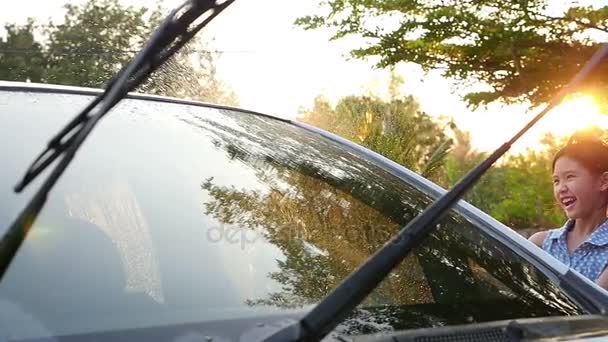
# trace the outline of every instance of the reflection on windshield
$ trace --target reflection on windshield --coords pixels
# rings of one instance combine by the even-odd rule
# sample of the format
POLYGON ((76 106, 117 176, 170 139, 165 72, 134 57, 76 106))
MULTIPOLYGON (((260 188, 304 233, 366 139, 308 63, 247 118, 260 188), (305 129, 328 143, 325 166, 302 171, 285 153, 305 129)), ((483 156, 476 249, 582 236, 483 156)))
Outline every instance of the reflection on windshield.
MULTIPOLYGON (((126 100, 104 119, 55 188, 31 233, 0 286, 0 297, 39 321, 54 334, 66 335, 222 320, 276 313, 301 312, 316 303, 432 201, 429 196, 352 151, 292 125, 269 118, 226 110, 138 100, 126 100)), ((436 232, 404 260, 338 329, 350 334, 501 319, 578 313, 578 309, 541 273, 485 235, 471 222, 452 212, 436 232)), ((0 183, 8 188, 43 144, 90 96, 0 92, 0 131, 22 150, 0 145, 0 159, 11 161, 0 169, 0 183), (22 103, 28 103, 28 111, 22 111, 22 103)), ((0 192, 0 226, 6 227, 24 200, 8 192, 0 192)))
MULTIPOLYGON (((318 302, 348 274, 364 261, 429 202, 428 198, 380 170, 374 170, 365 161, 353 156, 345 157, 347 151, 323 148, 322 143, 312 142, 303 146, 292 142, 302 135, 292 131, 288 140, 277 134, 273 139, 281 149, 261 149, 256 137, 273 132, 273 123, 259 125, 263 120, 254 117, 242 120, 248 122, 248 134, 240 132, 227 135, 215 132, 215 146, 225 149, 230 158, 251 166, 260 180, 270 188, 265 192, 215 185, 211 178, 201 185, 214 199, 205 203, 205 213, 225 223, 234 224, 250 231, 256 231, 281 249, 287 258, 279 263, 280 271, 271 273, 269 277, 282 284, 282 289, 263 298, 248 300, 249 305, 283 307, 289 308, 318 302), (244 139, 255 141, 256 148, 244 148, 233 143, 244 139), (349 172, 333 172, 342 162, 347 165, 349 172), (321 155, 331 163, 316 163, 321 155), (375 184, 377 191, 367 191, 375 184)), ((377 287, 343 328, 345 332, 370 332, 386 330, 386 326, 404 328, 459 324, 511 318, 582 313, 577 307, 532 266, 488 237, 471 223, 453 212, 443 220, 438 229, 377 287), (397 319, 390 307, 401 306, 408 319, 397 319)))
POLYGON ((66 194, 65 200, 69 216, 94 224, 108 236, 116 246, 120 253, 126 277, 126 287, 127 291, 144 292, 160 303, 164 300, 162 292, 158 267, 148 225, 136 198, 127 183, 115 183, 96 189, 88 186, 85 192, 66 194))
MULTIPOLYGON (((348 274, 380 246, 398 226, 374 209, 360 202, 348 194, 305 174, 276 169, 277 175, 271 179, 291 185, 272 187, 268 194, 215 186, 210 180, 202 186, 215 200, 205 203, 205 213, 214 217, 227 224, 236 224, 242 228, 257 232, 282 250, 287 259, 279 263, 280 271, 271 273, 270 277, 283 285, 282 291, 270 294, 267 298, 247 300, 248 305, 268 305, 291 308, 318 302, 348 274)), ((398 272, 370 298, 371 301, 402 303, 426 302, 430 300, 430 292, 413 259, 398 272)))
MULTIPOLYGON (((327 143, 295 129, 290 129, 272 120, 252 116, 241 118, 248 130, 238 130, 207 119, 199 119, 200 123, 189 122, 213 134, 215 147, 225 150, 231 160, 237 160, 254 169, 259 180, 268 187, 265 191, 240 189, 230 186, 217 186, 212 179, 206 180, 201 186, 213 199, 205 204, 205 213, 225 224, 236 225, 241 229, 257 233, 281 249, 286 259, 277 263, 281 271, 269 273, 269 277, 282 284, 282 291, 271 293, 265 298, 250 298, 245 303, 253 306, 266 305, 287 308, 301 307, 318 302, 348 274, 380 247, 400 226, 376 208, 396 208, 390 213, 396 217, 405 215, 408 221, 424 202, 412 200, 413 190, 401 188, 406 197, 388 189, 397 185, 393 177, 394 184, 377 176, 388 173, 374 169, 368 162, 344 150, 339 150, 327 143), (399 204, 400 197, 409 200, 399 204), (272 148, 271 140, 278 148, 272 148)), ((367 299, 366 303, 395 303, 406 304, 431 302, 430 290, 413 255, 367 299)))

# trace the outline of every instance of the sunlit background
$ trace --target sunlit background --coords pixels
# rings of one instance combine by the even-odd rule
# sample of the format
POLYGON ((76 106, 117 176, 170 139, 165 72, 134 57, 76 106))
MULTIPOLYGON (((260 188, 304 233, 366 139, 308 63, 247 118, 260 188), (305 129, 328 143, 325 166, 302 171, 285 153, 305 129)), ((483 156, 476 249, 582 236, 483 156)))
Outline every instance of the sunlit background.
MULTIPOLYGON (((547 132, 557 137, 565 137, 577 130, 593 126, 608 129, 608 116, 602 114, 591 96, 582 96, 566 100, 549 112, 513 146, 512 152, 523 152, 527 149, 538 150, 541 146, 539 142, 547 132)), ((475 142, 475 146, 482 151, 492 150, 499 147, 501 143, 513 136, 519 130, 541 110, 545 106, 526 112, 526 108, 504 108, 505 113, 490 113, 489 118, 477 120, 466 119, 466 127, 470 130, 475 142)), ((481 115, 476 113, 471 116, 481 115)))
MULTIPOLYGON (((282 117, 295 119, 300 109, 312 106, 314 98, 321 95, 333 102, 344 96, 355 94, 374 94, 380 96, 387 91, 388 70, 375 70, 373 60, 364 61, 348 59, 347 54, 350 48, 357 46, 357 40, 329 41, 330 32, 322 30, 305 31, 293 25, 295 18, 315 11, 318 1, 271 0, 257 1, 241 1, 237 0, 204 31, 205 37, 212 40, 212 46, 223 53, 218 62, 218 75, 235 91, 241 107, 260 111, 282 117)), ((460 128, 470 132, 472 147, 484 152, 496 148, 526 123, 539 108, 529 110, 526 106, 512 106, 492 105, 474 110, 467 108, 461 99, 462 91, 457 83, 443 78, 436 71, 425 75, 416 65, 399 65, 397 70, 405 81, 400 90, 405 94, 413 94, 420 103, 423 110, 434 116, 446 115, 452 117, 460 128)), ((558 136, 562 136, 586 125, 595 124, 606 128, 606 119, 590 97, 581 97, 564 103, 549 114, 513 148, 511 152, 521 152, 528 148, 535 149, 544 132, 550 132, 558 136)), ((51 18, 56 22, 60 22, 64 12, 62 6, 67 0, 25 0, 6 4, 0 14, 0 22, 25 23, 28 16, 43 20, 51 18)), ((151 6, 147 0, 123 0, 124 3, 140 6, 151 6)), ((168 0, 161 3, 166 8, 175 7, 183 1, 168 0)), ((71 0, 75 4, 83 3, 83 0, 71 0)))
POLYGON ((576 130, 590 126, 596 126, 608 129, 608 117, 601 113, 593 98, 588 96, 581 97, 566 101, 548 114, 548 117, 539 125, 544 129, 558 136, 565 136, 576 130))

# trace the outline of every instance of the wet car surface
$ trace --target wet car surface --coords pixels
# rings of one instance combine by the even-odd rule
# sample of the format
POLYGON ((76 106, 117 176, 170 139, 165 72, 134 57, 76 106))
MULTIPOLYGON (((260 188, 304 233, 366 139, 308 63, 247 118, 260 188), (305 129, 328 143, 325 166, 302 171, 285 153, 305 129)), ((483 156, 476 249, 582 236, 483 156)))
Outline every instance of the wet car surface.
MULTIPOLYGON (((132 96, 117 105, 87 140, 50 195, 48 201, 0 285, 1 334, 19 339, 59 336, 117 336, 130 329, 189 332, 197 325, 243 322, 239 335, 265 321, 299 316, 322 299, 348 275, 434 200, 442 190, 410 171, 357 146, 306 125, 246 111, 149 96, 132 96)), ((398 330, 487 322, 499 320, 598 313, 600 309, 580 300, 580 290, 603 294, 599 288, 579 278, 581 288, 564 287, 558 278, 567 272, 534 250, 524 239, 463 202, 445 216, 432 232, 335 331, 346 336, 398 330)), ((0 225, 7 228, 39 184, 39 179, 20 196, 10 190, 54 132, 94 98, 95 91, 76 88, 45 88, 7 82, 0 86, 0 131, 6 143, 0 144, 0 225)), ((229 323, 217 335, 230 330, 229 323)))

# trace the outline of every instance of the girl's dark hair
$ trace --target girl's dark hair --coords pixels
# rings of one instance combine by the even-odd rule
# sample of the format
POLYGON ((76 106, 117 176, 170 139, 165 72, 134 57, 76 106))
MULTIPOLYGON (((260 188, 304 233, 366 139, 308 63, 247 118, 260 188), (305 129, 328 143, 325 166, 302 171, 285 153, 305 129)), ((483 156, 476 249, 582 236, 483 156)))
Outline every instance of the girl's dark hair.
POLYGON ((590 170, 597 173, 602 173, 608 170, 608 144, 599 138, 599 135, 585 133, 576 133, 571 136, 566 145, 561 148, 554 156, 552 164, 552 171, 554 170, 556 162, 560 157, 568 157, 577 161, 590 170))

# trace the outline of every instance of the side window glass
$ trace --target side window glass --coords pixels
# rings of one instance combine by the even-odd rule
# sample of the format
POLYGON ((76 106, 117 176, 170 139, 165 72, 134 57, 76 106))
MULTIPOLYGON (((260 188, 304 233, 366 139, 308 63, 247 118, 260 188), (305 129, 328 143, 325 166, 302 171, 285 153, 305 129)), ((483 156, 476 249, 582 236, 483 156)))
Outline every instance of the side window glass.
POLYGON ((343 323, 342 332, 355 334, 486 322, 498 320, 580 314, 584 313, 572 301, 543 274, 509 249, 484 233, 481 228, 452 212, 382 283, 350 318, 343 323), (393 296, 384 302, 374 301, 383 290, 395 285, 403 286, 392 290, 393 296), (406 274, 407 282, 397 283, 394 279, 406 274), (396 300, 409 298, 414 300, 396 300))
POLYGON ((441 310, 453 309, 459 314, 452 317, 446 316, 446 324, 460 324, 496 320, 542 316, 565 315, 582 313, 575 303, 570 300, 566 295, 535 267, 503 245, 489 236, 480 228, 453 212, 443 220, 434 231, 414 252, 418 256, 426 278, 432 288, 433 298, 441 310))
POLYGON ((487 269, 480 265, 471 257, 467 257, 467 262, 468 266, 471 270, 472 274, 475 279, 475 282, 487 284, 490 289, 490 296, 494 298, 506 297, 514 300, 518 296, 510 288, 491 274, 487 269))

